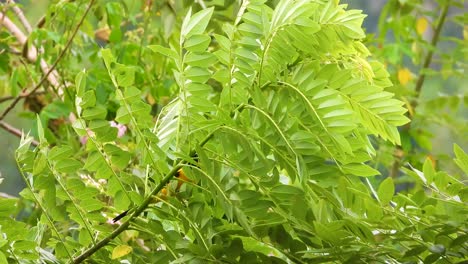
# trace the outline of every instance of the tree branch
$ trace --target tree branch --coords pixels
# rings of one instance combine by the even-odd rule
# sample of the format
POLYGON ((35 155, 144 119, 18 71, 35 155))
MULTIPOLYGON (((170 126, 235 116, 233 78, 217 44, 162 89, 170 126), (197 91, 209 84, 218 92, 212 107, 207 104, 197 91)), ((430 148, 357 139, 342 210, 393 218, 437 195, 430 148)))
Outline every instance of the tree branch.
MULTIPOLYGON (((431 47, 433 47, 429 49, 422 67, 422 71, 423 70, 429 67, 432 61, 433 56, 434 52, 435 49, 439 40, 441 31, 446 19, 448 12, 448 11, 450 4, 446 3, 441 12, 441 14, 432 39, 431 42, 431 47)), ((417 99, 413 100, 412 105, 413 109, 417 106, 419 97, 421 92, 424 81, 425 81, 426 73, 422 72, 420 74, 415 86, 416 98, 417 99)))
POLYGON ((7 4, 8 3, 14 4, 12 8, 18 18, 23 25, 26 30, 29 34, 32 32, 32 28, 29 22, 24 15, 24 14, 20 8, 17 5, 14 0, 7 0, 7 4))
MULTIPOLYGON (((23 46, 27 45, 27 41, 28 39, 26 35, 20 30, 18 26, 11 21, 4 13, 0 13, 0 24, 6 27, 9 32, 18 40, 19 44, 23 46)), ((37 59, 38 50, 35 46, 31 45, 31 46, 27 52, 26 57, 30 62, 35 63, 37 59)), ((53 71, 47 75, 47 79, 50 84, 57 88, 61 85, 60 84, 57 79, 58 79, 58 73, 55 71, 53 71)), ((44 59, 40 59, 40 66, 43 73, 45 74, 50 71, 50 68, 44 59)), ((20 14, 22 15, 22 11, 20 14)))
MULTIPOLYGON (((415 88, 416 96, 415 94, 415 99, 411 101, 411 108, 413 109, 413 113, 415 113, 415 109, 418 104, 418 100, 422 90, 423 85, 425 80, 426 74, 423 70, 428 68, 431 64, 435 49, 439 40, 441 32, 447 16, 450 4, 448 1, 443 7, 433 36, 431 42, 431 47, 426 55, 424 62, 422 66, 421 71, 417 80, 415 88)), ((404 156, 403 150, 401 146, 396 146, 394 152, 394 161, 390 169, 389 177, 395 178, 397 176, 401 166, 401 162, 404 156)), ((409 131, 411 126, 411 122, 403 127, 403 131, 409 131)))
MULTIPOLYGON (((25 98, 30 96, 31 95, 36 95, 43 94, 46 92, 42 91, 38 91, 34 93, 30 93, 24 92, 19 94, 18 97, 25 98)), ((12 100, 16 98, 15 96, 5 96, 0 98, 0 103, 6 102, 12 100)))
MULTIPOLYGON (((53 63, 49 69, 41 79, 32 90, 30 94, 35 92, 41 87, 58 64, 64 57, 79 29, 83 23, 85 18, 86 17, 95 1, 96 0, 91 0, 88 6, 76 27, 75 28, 71 36, 67 42, 64 48, 58 56, 54 63, 53 63)), ((10 112, 19 101, 22 97, 16 97, 14 101, 10 104, 0 116, 0 120, 3 120, 6 115, 10 112)))
MULTIPOLYGON (((3 13, 0 13, 0 24, 4 26, 5 26, 10 33, 15 36, 15 37, 21 45, 23 45, 27 42, 27 38, 26 36, 17 25, 13 23, 11 19, 3 13)), ((37 58, 37 50, 33 47, 32 46, 28 52, 28 57, 27 55, 28 60, 35 62, 37 58)))
MULTIPOLYGON (((11 134, 16 136, 20 138, 24 135, 24 133, 18 129, 1 120, 0 121, 0 127, 2 128, 11 134)), ((35 140, 32 140, 31 144, 34 146, 38 146, 39 144, 40 143, 35 140)))

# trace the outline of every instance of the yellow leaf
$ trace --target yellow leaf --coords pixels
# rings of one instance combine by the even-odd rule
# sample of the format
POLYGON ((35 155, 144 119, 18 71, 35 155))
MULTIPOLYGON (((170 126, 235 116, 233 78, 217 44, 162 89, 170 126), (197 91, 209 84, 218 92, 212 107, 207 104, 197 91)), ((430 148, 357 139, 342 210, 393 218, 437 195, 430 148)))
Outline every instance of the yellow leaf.
POLYGON ((95 31, 95 38, 99 39, 99 40, 107 42, 108 40, 109 42, 109 37, 111 33, 111 31, 109 27, 103 27, 105 28, 101 28, 95 31))
POLYGON ((403 85, 406 85, 412 78, 411 73, 408 68, 403 68, 398 71, 398 78, 399 82, 403 85))
POLYGON ((421 17, 417 19, 416 28, 418 34, 421 35, 425 32, 428 26, 428 21, 425 17, 421 17))
POLYGON ((156 102, 155 98, 149 93, 148 93, 146 97, 147 101, 150 105, 154 105, 156 102))
POLYGON ((116 259, 124 256, 132 252, 132 247, 131 247, 127 245, 117 245, 113 250, 111 259, 116 259))

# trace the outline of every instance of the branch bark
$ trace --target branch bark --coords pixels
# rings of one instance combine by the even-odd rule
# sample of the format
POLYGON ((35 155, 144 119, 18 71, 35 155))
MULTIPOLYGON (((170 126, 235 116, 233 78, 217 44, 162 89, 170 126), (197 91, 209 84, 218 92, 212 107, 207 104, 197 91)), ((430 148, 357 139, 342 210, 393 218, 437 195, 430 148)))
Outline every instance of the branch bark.
MULTIPOLYGON (((16 24, 12 22, 12 20, 3 13, 0 13, 0 24, 4 26, 18 41, 21 46, 27 45, 27 37, 16 24)), ((39 63, 42 71, 47 77, 47 81, 53 86, 58 89, 60 88, 60 84, 58 80, 58 74, 56 71, 52 71, 47 63, 44 59, 40 59, 39 63), (46 73, 50 71, 47 75, 46 73)), ((32 63, 36 63, 38 53, 38 49, 35 46, 31 45, 28 50, 26 58, 32 63)))
MULTIPOLYGON (((16 137, 23 138, 21 137, 25 134, 23 132, 7 123, 1 120, 0 121, 0 127, 4 129, 6 131, 13 135, 18 136, 16 137)), ((30 143, 34 146, 38 146, 39 144, 39 142, 35 140, 34 140, 30 143)))
POLYGON ((18 18, 28 33, 29 35, 32 31, 32 28, 29 22, 24 15, 24 14, 21 9, 17 6, 14 0, 7 0, 7 3, 13 4, 13 6, 12 8, 18 18))
MULTIPOLYGON (((423 70, 429 67, 432 61, 434 52, 435 49, 439 40, 443 25, 444 25, 448 12, 448 10, 450 5, 449 1, 447 2, 443 8, 440 15, 439 20, 434 33, 433 37, 431 41, 431 49, 429 49, 422 67, 422 71, 423 70)), ((416 98, 412 103, 413 110, 417 105, 418 101, 425 79, 426 75, 423 71, 419 76, 415 86, 416 98)))
MULTIPOLYGON (((25 98, 30 96, 31 95, 36 95, 43 94, 46 92, 42 91, 38 91, 34 93, 30 93, 24 92, 19 94, 18 97, 25 98)), ((0 98, 0 103, 6 102, 12 100, 16 98, 15 96, 5 96, 0 98)))

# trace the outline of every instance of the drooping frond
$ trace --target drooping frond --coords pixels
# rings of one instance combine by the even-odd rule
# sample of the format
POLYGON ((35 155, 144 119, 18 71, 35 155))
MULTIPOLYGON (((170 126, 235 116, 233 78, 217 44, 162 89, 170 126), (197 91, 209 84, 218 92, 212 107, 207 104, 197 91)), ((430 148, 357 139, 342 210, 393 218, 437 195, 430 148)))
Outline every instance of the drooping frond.
POLYGON ((338 92, 340 96, 346 100, 352 110, 359 119, 360 124, 370 131, 370 132, 394 143, 400 144, 400 138, 396 126, 403 125, 410 121, 403 115, 407 110, 402 107, 403 102, 393 99, 394 95, 385 91, 380 87, 369 83, 365 80, 353 77, 350 70, 340 70, 337 65, 330 64, 323 67, 317 75, 318 79, 329 80, 329 87, 338 92))

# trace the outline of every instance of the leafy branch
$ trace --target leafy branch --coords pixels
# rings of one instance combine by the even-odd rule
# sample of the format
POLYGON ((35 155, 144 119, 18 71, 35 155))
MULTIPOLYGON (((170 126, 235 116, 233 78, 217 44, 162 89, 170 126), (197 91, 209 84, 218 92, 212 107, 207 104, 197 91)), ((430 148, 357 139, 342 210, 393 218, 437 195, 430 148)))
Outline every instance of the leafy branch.
MULTIPOLYGON (((186 161, 182 161, 172 168, 172 170, 166 174, 166 175, 135 210, 129 217, 129 218, 110 234, 85 251, 73 260, 73 263, 80 263, 92 255, 101 248, 105 246, 116 237, 121 233, 127 229, 130 225, 150 204, 156 195, 178 174, 179 169, 183 168, 183 165, 187 163, 186 161)), ((199 146, 202 147, 213 137, 215 130, 206 136, 206 138, 199 143, 199 146)), ((194 156, 196 152, 194 150, 190 152, 190 157, 194 156)))
MULTIPOLYGON (((71 260, 73 260, 72 254, 69 250, 65 245, 65 241, 61 234, 54 223, 53 219, 48 212, 47 208, 44 206, 41 200, 37 194, 36 195, 35 190, 33 186, 27 178, 23 171, 20 170, 21 175, 35 201, 44 214, 49 224, 53 231, 64 247, 66 252, 66 253, 70 259, 71 260)), ((32 139, 30 137, 29 139, 25 139, 25 141, 21 143, 25 145, 23 146, 27 146, 32 139)), ((20 163, 19 162, 18 157, 16 157, 16 161, 19 168, 20 167, 20 163)))

